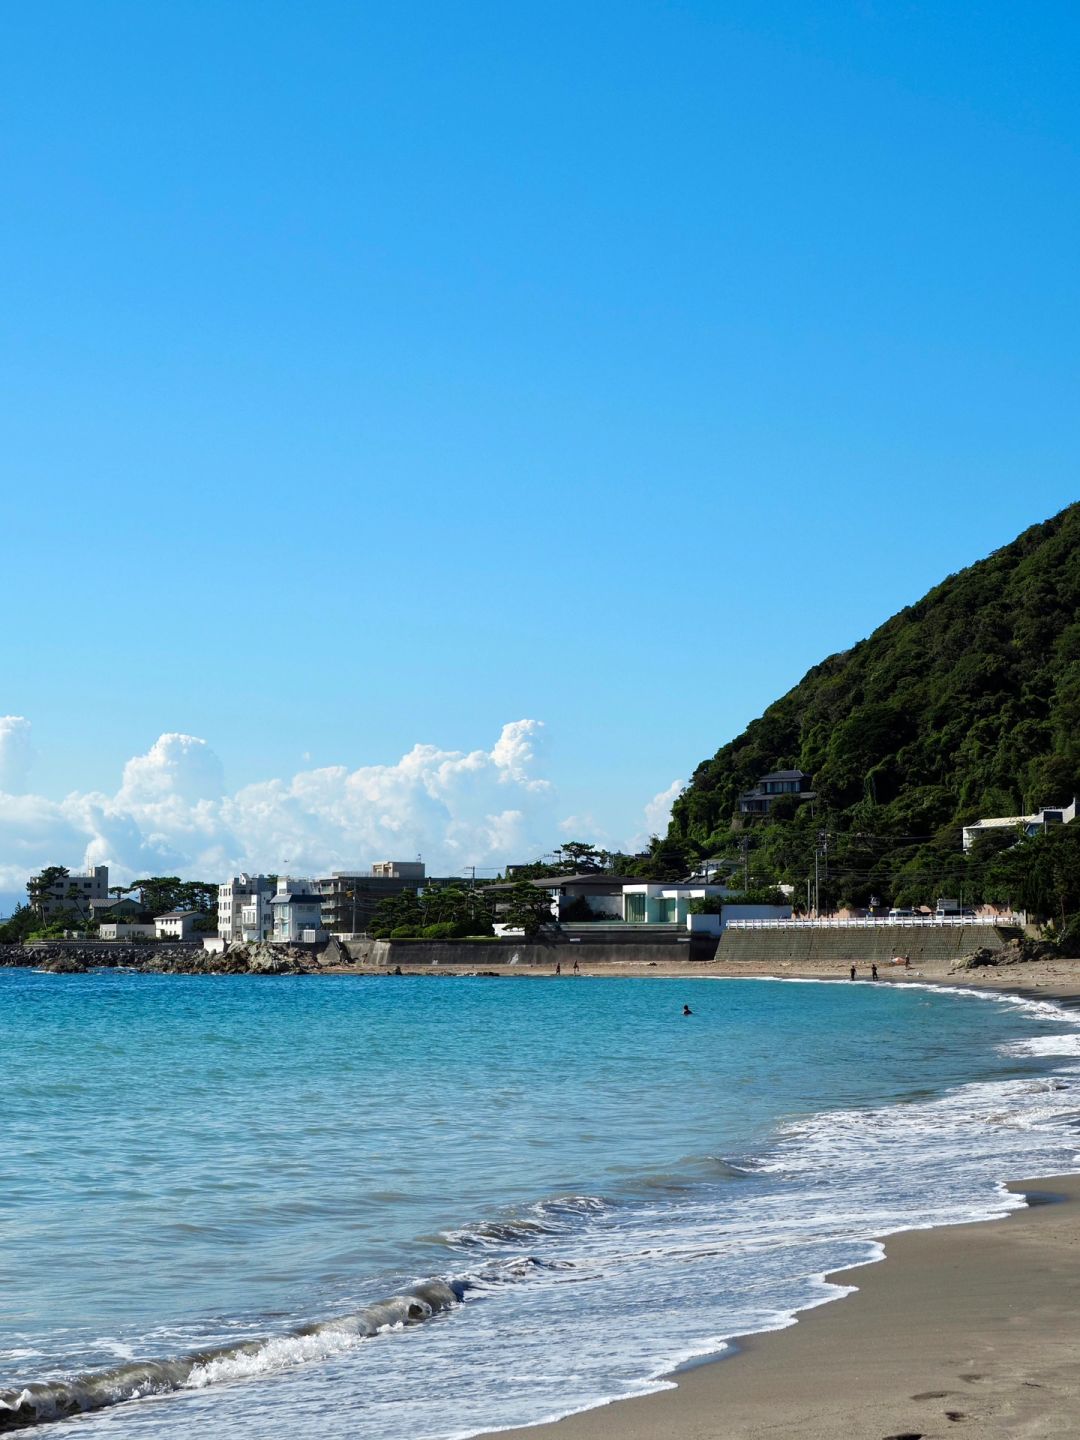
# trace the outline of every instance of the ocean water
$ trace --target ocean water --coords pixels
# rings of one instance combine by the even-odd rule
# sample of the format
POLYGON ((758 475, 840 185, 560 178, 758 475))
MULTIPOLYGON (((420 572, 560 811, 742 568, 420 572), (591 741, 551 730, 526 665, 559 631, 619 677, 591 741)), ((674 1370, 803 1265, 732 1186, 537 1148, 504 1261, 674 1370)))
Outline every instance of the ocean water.
POLYGON ((1080 1022, 1054 1006, 906 984, 544 978, 156 977, 105 971, 78 977, 0 970, 0 1417, 63 1414, 77 1399, 100 1407, 70 1422, 92 1437, 186 1437, 197 1424, 218 1438, 317 1440, 443 1440, 534 1421, 656 1388, 675 1365, 723 1350, 734 1336, 789 1324, 796 1312, 844 1293, 823 1274, 879 1255, 876 1237, 897 1229, 992 1217, 1022 1203, 1001 1188, 1005 1179, 1076 1169, 1080 1112, 1080 1022))

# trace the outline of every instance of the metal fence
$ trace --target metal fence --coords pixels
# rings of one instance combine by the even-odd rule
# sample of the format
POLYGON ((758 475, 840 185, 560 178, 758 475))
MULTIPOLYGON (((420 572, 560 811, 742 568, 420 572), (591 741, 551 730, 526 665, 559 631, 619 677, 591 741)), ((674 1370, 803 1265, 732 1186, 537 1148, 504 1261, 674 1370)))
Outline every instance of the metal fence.
POLYGON ((804 919, 733 919, 724 927, 729 930, 799 930, 892 929, 901 928, 914 930, 972 926, 994 926, 1019 927, 1026 925, 1026 916, 1014 913, 1005 915, 965 917, 959 916, 900 917, 894 918, 876 917, 804 919))

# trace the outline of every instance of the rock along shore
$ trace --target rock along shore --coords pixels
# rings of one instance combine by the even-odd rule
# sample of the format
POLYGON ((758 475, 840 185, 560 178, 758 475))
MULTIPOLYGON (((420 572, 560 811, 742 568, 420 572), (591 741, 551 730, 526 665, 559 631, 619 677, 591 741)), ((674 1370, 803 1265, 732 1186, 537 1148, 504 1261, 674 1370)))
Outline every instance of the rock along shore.
POLYGON ((55 973, 78 974, 97 968, 133 969, 145 973, 206 974, 261 974, 270 975, 316 973, 325 967, 309 947, 257 944, 232 946, 219 953, 208 952, 199 944, 136 944, 101 942, 59 942, 54 944, 0 945, 0 967, 23 967, 55 973))

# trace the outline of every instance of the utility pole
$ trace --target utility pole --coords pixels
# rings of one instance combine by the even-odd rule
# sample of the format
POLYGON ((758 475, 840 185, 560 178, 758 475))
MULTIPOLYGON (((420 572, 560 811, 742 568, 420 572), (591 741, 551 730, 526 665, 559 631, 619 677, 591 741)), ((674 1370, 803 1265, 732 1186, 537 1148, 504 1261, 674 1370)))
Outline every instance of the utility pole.
POLYGON ((819 857, 824 860, 824 866, 826 885, 828 880, 828 831, 822 830, 818 832, 815 853, 815 911, 820 918, 820 892, 819 869, 819 857))

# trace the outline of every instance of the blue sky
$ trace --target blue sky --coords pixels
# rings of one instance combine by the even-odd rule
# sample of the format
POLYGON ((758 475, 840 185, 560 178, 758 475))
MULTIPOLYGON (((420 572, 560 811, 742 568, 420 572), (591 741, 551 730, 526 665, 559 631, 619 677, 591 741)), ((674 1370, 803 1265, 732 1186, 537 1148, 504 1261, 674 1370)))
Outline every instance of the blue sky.
MULTIPOLYGON (((1080 18, 1067 4, 723 3, 375 3, 10 2, 0 52, 2 163, 4 656, 0 710, 33 725, 8 787, 36 798, 37 850, 0 824, 0 882, 80 832, 47 828, 68 793, 117 797, 124 766, 169 732, 201 738, 220 760, 220 794, 326 767, 396 767, 415 744, 491 756, 506 722, 543 722, 511 809, 545 803, 506 843, 529 845, 570 816, 617 843, 643 831, 643 808, 830 652, 852 643, 937 581, 1076 499, 1078 106, 1073 72, 1080 18)), ((440 845, 409 813, 395 830, 346 832, 340 844, 440 845)), ((255 850, 164 848, 177 865, 262 858, 255 850)), ((175 784, 191 805, 204 798, 190 775, 175 784)))

